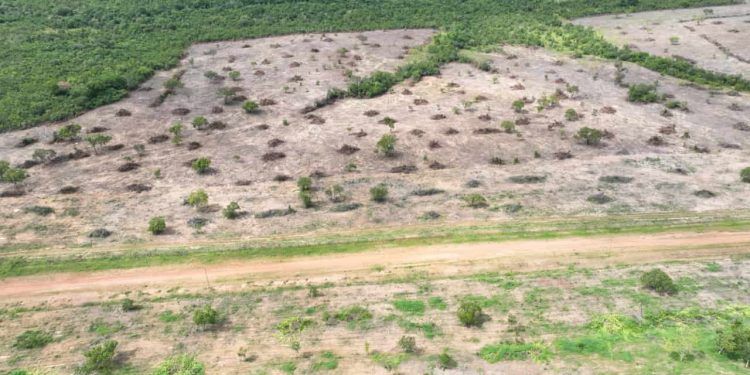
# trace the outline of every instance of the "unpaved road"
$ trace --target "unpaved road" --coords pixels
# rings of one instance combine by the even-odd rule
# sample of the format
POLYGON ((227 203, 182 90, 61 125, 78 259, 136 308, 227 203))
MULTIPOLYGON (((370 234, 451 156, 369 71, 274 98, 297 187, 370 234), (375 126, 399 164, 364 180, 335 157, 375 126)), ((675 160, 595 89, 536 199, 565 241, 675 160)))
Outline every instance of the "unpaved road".
POLYGON ((265 285, 276 283, 286 284, 290 282, 318 282, 348 279, 365 280, 425 271, 431 275, 446 276, 491 270, 520 272, 565 267, 573 264, 583 267, 599 267, 616 264, 719 258, 741 254, 750 254, 750 232, 707 232, 703 233, 666 233, 650 235, 627 235, 545 240, 528 240, 491 243, 478 243, 382 249, 368 252, 291 258, 283 260, 255 260, 207 265, 182 265, 83 273, 56 274, 5 279, 0 282, 0 300, 7 302, 59 301, 80 302, 95 300, 128 290, 161 290, 177 286, 191 290, 208 286, 229 290, 242 287, 249 282, 265 285))

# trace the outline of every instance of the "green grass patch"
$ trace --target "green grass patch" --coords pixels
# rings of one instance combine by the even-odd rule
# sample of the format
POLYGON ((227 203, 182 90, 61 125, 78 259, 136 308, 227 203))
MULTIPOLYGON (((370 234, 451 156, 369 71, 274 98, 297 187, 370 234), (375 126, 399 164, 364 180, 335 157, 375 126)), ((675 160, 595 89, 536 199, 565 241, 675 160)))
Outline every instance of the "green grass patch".
POLYGON ((402 312, 408 315, 423 315, 425 311, 426 307, 425 303, 420 300, 403 299, 393 300, 393 305, 397 310, 402 312))
POLYGON ((546 345, 539 343, 527 343, 505 342, 501 342, 495 344, 487 345, 481 348, 478 354, 480 357, 489 363, 495 363, 503 361, 523 360, 546 361, 551 357, 551 353, 546 345))
POLYGON ((428 298, 428 304, 430 308, 438 310, 443 310, 447 309, 447 303, 444 301, 442 297, 437 296, 433 296, 428 298))

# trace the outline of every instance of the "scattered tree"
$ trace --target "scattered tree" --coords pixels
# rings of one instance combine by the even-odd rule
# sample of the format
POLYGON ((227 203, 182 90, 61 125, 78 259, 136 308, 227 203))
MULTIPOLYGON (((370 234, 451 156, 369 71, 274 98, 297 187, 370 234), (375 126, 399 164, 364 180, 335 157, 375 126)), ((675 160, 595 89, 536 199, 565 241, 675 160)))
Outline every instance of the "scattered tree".
POLYGON ((568 121, 577 121, 580 117, 580 116, 574 109, 570 108, 565 111, 565 119, 568 121))
POLYGON ((171 125, 168 131, 173 134, 172 143, 176 145, 180 145, 182 141, 182 135, 183 127, 182 123, 178 121, 171 125))
POLYGON ((252 101, 245 101, 242 106, 243 109, 246 113, 251 114, 259 113, 260 107, 256 102, 252 101))
POLYGON ((654 269, 641 275, 641 282, 643 287, 657 292, 661 294, 673 295, 677 293, 677 288, 670 276, 660 269, 654 269))
POLYGON ((721 329, 718 333, 717 344, 722 354, 731 359, 742 361, 746 367, 750 367, 750 328, 740 320, 736 320, 728 327, 721 329))
POLYGON ((24 169, 18 168, 7 168, 4 172, 0 178, 1 181, 9 183, 13 183, 17 187, 21 183, 28 177, 28 173, 24 169))
POLYGON ((149 220, 149 222, 148 231, 152 233, 154 235, 158 235, 164 233, 166 229, 166 222, 164 217, 154 217, 149 220))
POLYGON ((519 100, 515 100, 512 104, 512 107, 516 113, 522 113, 524 109, 525 105, 525 101, 520 99, 519 100))
POLYGON ((114 357, 118 342, 113 340, 109 340, 101 344, 93 347, 84 353, 86 359, 84 363, 80 368, 80 372, 84 374, 108 374, 112 372, 116 364, 114 357))
POLYGON ((231 201, 223 210, 223 216, 228 219, 235 219, 239 217, 240 213, 239 214, 240 207, 238 203, 234 201, 231 201))
POLYGON ((195 171, 199 174, 203 174, 207 173, 210 169, 211 163, 211 159, 210 159, 206 157, 201 157, 192 162, 191 166, 194 171, 195 171))
POLYGON ((205 327, 217 324, 219 321, 219 316, 218 312, 209 305, 205 305, 196 309, 193 314, 193 322, 197 325, 201 327, 205 327))
POLYGON ((474 326, 481 326, 483 322, 483 313, 481 308, 477 302, 468 300, 461 301, 461 303, 457 311, 457 315, 459 320, 461 324, 467 327, 474 326))
POLYGON ((575 138, 581 142, 586 145, 594 146, 599 144, 603 136, 603 132, 597 129, 587 127, 583 127, 576 133, 575 138))
POLYGON ((69 141, 77 138, 81 130, 81 126, 78 124, 73 123, 60 127, 53 135, 53 139, 55 142, 64 141, 69 141))
POLYGON ((100 147, 110 142, 112 138, 111 136, 103 134, 92 134, 85 137, 86 141, 90 144, 96 154, 100 150, 96 147, 100 147))
POLYGON ((192 207, 200 208, 206 206, 208 202, 209 197, 205 190, 200 189, 190 193, 187 199, 187 203, 192 207))
POLYGON ((656 85, 646 84, 636 84, 629 86, 628 94, 628 101, 636 103, 654 103, 663 100, 663 96, 657 93, 656 89, 656 85))
POLYGON ((395 156, 396 152, 395 147, 397 139, 395 135, 391 134, 384 134, 381 138, 376 145, 376 151, 382 154, 387 157, 395 156))
MULTIPOLYGON (((192 121, 192 125, 195 129, 199 130, 203 130, 208 125, 208 121, 205 117, 201 116, 196 116, 192 121)), ((170 130, 171 132, 171 127, 170 130)))
POLYGON ((380 183, 370 189, 370 193, 372 201, 381 203, 386 201, 388 196, 388 188, 386 184, 380 183))

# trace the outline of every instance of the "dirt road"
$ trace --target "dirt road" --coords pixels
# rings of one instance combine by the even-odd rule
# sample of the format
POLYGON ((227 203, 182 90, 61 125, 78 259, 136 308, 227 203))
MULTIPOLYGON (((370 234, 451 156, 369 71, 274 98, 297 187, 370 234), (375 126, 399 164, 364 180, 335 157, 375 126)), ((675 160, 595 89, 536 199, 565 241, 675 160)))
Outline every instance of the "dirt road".
POLYGON ((572 264, 583 267, 599 267, 616 264, 719 258, 741 254, 750 254, 750 232, 708 232, 704 233, 666 233, 650 235, 627 235, 545 240, 528 240, 491 243, 479 243, 383 249, 368 252, 291 258, 284 260, 255 260, 207 265, 182 265, 84 273, 58 274, 13 278, 0 281, 0 300, 7 302, 59 301, 80 302, 97 299, 127 290, 162 290, 176 286, 188 289, 197 289, 209 286, 225 290, 241 288, 249 283, 260 285, 333 281, 347 278, 361 280, 398 276, 421 271, 437 276, 445 276, 493 270, 519 272, 566 267, 572 264))

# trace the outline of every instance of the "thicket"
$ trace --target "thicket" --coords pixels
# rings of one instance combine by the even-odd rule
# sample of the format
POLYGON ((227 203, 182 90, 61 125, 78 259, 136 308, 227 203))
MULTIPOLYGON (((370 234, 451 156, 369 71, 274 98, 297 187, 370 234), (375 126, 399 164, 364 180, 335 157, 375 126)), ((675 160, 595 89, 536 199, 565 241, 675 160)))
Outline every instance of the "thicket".
POLYGON ((561 2, 546 0, 439 0, 408 2, 399 0, 361 1, 336 0, 272 1, 165 0, 148 2, 105 2, 92 0, 48 2, 41 0, 9 0, 0 4, 0 34, 10 36, 0 40, 0 45, 6 56, 0 66, 0 131, 31 127, 43 121, 63 120, 83 111, 119 100, 157 71, 175 66, 190 43, 295 33, 414 28, 434 28, 445 31, 423 54, 394 73, 377 73, 353 82, 346 93, 360 97, 368 97, 384 93, 397 81, 436 73, 442 63, 458 60, 458 49, 481 49, 501 43, 546 47, 579 55, 590 55, 636 63, 656 71, 702 84, 727 87, 740 91, 750 91, 750 82, 742 77, 711 72, 699 68, 682 59, 659 57, 612 45, 591 29, 567 23, 565 19, 597 14, 738 3, 738 0, 604 0, 600 1, 576 0, 561 2))

